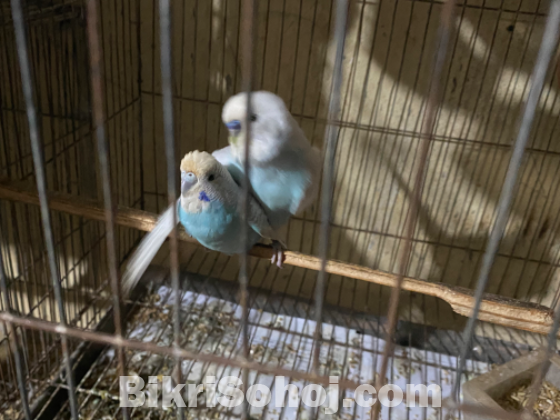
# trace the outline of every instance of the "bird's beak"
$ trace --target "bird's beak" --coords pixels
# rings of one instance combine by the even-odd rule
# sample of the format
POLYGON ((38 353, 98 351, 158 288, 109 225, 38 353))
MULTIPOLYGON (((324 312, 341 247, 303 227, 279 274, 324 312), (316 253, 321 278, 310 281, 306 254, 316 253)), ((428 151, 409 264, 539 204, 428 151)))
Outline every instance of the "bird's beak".
POLYGON ((187 192, 190 188, 193 185, 191 184, 185 180, 181 180, 181 194, 183 194, 187 192))
POLYGON ((228 140, 231 143, 235 143, 240 132, 241 128, 241 122, 238 120, 233 120, 225 124, 228 129, 230 134, 228 140))
POLYGON ((240 131, 241 127, 241 122, 238 120, 233 120, 225 124, 229 131, 240 131))

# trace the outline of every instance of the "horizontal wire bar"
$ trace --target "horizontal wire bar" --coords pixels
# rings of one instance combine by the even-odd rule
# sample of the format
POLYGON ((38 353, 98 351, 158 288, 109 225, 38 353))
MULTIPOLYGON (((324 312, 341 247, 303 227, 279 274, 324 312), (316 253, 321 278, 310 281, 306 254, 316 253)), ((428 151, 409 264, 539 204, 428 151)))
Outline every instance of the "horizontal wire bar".
MULTIPOLYGON (((84 340, 108 345, 116 347, 120 346, 127 349, 156 353, 166 356, 216 364, 235 368, 252 370, 267 374, 287 377, 293 379, 324 385, 330 385, 330 377, 305 372, 286 369, 244 360, 240 358, 234 359, 207 353, 194 352, 174 347, 161 346, 154 343, 120 338, 111 334, 65 327, 52 322, 27 318, 3 312, 0 312, 0 321, 15 324, 25 328, 46 331, 84 340)), ((462 412, 487 413, 497 416, 496 418, 521 419, 521 416, 512 416, 508 413, 509 417, 505 417, 499 410, 486 409, 476 406, 465 404, 458 407, 462 412)), ((341 389, 355 389, 362 384, 346 379, 341 379, 338 384, 341 389)), ((442 401, 443 407, 455 407, 452 401, 442 401)), ((432 404, 433 400, 431 396, 428 396, 428 404, 432 404)), ((403 400, 408 400, 406 392, 403 392, 403 400)), ((61 388, 67 388, 62 383, 61 388)), ((415 402, 419 397, 415 396, 415 402)))
MULTIPOLYGON (((332 120, 311 115, 304 115, 293 111, 292 116, 297 120, 299 119, 313 121, 318 124, 330 125, 342 128, 353 129, 373 133, 377 133, 399 137, 405 137, 414 142, 430 137, 432 142, 467 144, 475 146, 484 146, 508 150, 511 148, 511 144, 504 142, 493 142, 471 138, 464 138, 448 134, 445 135, 434 133, 431 136, 423 132, 418 132, 401 128, 384 127, 374 124, 370 125, 353 121, 337 120, 339 119, 332 120)), ((210 105, 223 106, 223 102, 174 95, 174 99, 204 105, 210 105)), ((535 146, 527 147, 526 151, 551 156, 560 156, 560 151, 552 150, 546 150, 535 146)), ((158 97, 163 96, 155 92, 150 92, 143 89, 142 94, 158 97)))
MULTIPOLYGON (((552 324, 552 310, 544 306, 484 293, 481 307, 480 320, 504 326, 547 335, 552 324)), ((475 303, 472 290, 442 283, 436 283, 405 277, 402 284, 403 290, 436 297, 449 303, 455 312, 468 317, 475 303)), ((49 200, 51 210, 63 212, 96 220, 105 221, 104 205, 92 200, 79 198, 68 194, 50 193, 49 200)), ((394 288, 398 280, 396 275, 341 261, 327 260, 326 271, 331 274, 360 280, 394 288)), ((148 232, 157 224, 158 216, 152 213, 134 209, 119 207, 115 214, 115 224, 148 232)), ((34 205, 38 204, 37 193, 26 183, 14 181, 0 181, 0 198, 34 205)), ((321 259, 293 251, 285 251, 285 264, 317 271, 321 270, 321 259)), ((258 244, 248 253, 253 256, 270 260, 273 251, 270 247, 258 244)), ((198 244, 183 231, 178 231, 178 238, 182 241, 198 244)))
MULTIPOLYGON (((326 385, 330 383, 329 376, 321 376, 309 373, 274 367, 240 359, 234 359, 217 356, 209 353, 192 352, 181 348, 160 346, 154 343, 121 338, 114 335, 95 331, 91 331, 70 327, 66 327, 56 323, 48 321, 23 317, 0 311, 0 321, 15 324, 29 329, 40 330, 82 340, 90 341, 117 347, 121 347, 135 350, 151 352, 172 357, 211 363, 232 367, 257 371, 264 373, 273 374, 326 385)), ((343 378, 338 384, 343 388, 356 388, 361 384, 343 378)))

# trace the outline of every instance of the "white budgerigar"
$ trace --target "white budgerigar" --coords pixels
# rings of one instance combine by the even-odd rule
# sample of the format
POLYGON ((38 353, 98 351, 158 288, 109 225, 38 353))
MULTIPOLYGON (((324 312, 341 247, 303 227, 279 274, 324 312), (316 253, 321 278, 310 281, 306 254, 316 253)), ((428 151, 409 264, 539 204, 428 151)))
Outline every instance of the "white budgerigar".
MULTIPOLYGON (((250 163, 250 181, 253 194, 261 204, 267 215, 273 229, 277 229, 287 224, 291 216, 309 207, 318 196, 321 161, 320 151, 312 146, 280 97, 272 93, 264 91, 252 92, 250 121, 251 126, 250 163)), ((245 125, 247 114, 247 94, 243 92, 231 97, 225 104, 222 111, 222 119, 229 131, 228 141, 231 146, 215 151, 213 154, 230 172, 239 183, 243 173, 244 143, 246 130, 245 125)))

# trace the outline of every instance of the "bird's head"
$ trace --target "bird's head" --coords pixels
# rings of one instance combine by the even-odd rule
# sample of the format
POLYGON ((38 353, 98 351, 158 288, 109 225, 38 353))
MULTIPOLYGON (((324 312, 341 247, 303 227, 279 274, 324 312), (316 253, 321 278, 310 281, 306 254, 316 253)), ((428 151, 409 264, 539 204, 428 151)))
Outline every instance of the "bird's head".
POLYGON ((182 200, 209 202, 216 198, 216 194, 217 190, 216 185, 224 174, 224 168, 211 154, 204 151, 201 152, 197 150, 187 153, 184 157, 181 162, 180 168, 181 172, 181 196, 182 200))
MULTIPOLYGON (((264 91, 256 91, 251 94, 251 113, 249 117, 251 139, 250 150, 250 158, 256 162, 266 162, 276 157, 289 138, 294 121, 281 98, 272 93, 264 91)), ((222 119, 229 132, 228 141, 232 147, 233 154, 241 161, 244 156, 247 116, 247 95, 245 91, 228 99, 224 105, 222 112, 222 119)))

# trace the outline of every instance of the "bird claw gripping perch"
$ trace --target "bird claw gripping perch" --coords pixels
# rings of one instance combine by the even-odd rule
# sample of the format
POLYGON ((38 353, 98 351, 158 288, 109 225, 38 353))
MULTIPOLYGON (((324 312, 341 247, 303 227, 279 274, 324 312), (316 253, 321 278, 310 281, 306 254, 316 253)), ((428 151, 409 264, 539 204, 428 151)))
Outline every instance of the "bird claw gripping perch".
POLYGON ((285 259, 285 255, 284 250, 288 248, 281 241, 277 240, 273 240, 272 243, 273 253, 271 259, 271 264, 275 264, 280 268, 282 268, 282 265, 285 259))

